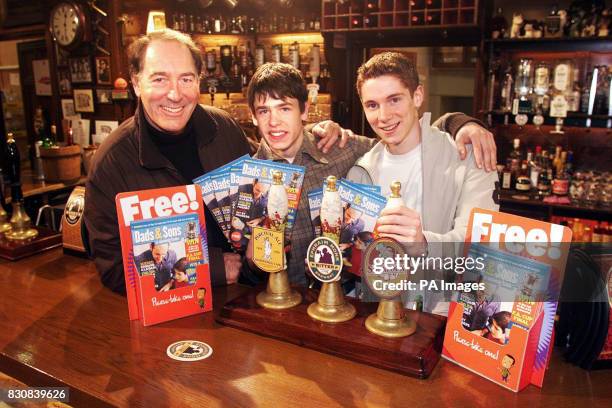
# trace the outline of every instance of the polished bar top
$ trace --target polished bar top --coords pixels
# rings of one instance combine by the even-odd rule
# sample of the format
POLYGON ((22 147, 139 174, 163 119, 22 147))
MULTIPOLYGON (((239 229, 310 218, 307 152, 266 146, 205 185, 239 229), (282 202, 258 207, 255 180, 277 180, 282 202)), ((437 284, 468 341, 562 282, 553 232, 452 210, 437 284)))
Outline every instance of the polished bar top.
MULTIPOLYGON (((612 371, 588 372, 565 363, 556 351, 542 389, 530 386, 520 393, 512 393, 454 364, 441 360, 428 380, 419 380, 220 325, 214 321, 214 312, 185 318, 149 327, 129 321, 126 299, 109 291, 101 285, 91 261, 65 255, 57 249, 13 263, 0 260, 0 371, 31 386, 70 386, 70 406, 141 406, 145 407, 301 405, 312 407, 357 406, 459 406, 584 407, 609 406, 612 396, 612 371), (210 358, 195 362, 176 362, 166 356, 166 347, 177 340, 203 340, 215 350, 210 358)), ((224 300, 240 293, 245 289, 235 286, 215 291, 215 311, 219 310, 224 300)))

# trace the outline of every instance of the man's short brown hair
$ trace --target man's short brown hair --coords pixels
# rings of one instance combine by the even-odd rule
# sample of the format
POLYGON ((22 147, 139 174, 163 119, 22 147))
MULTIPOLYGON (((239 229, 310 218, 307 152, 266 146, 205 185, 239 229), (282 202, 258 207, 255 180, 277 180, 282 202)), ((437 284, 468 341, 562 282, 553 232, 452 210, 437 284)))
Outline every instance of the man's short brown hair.
POLYGON ((203 63, 200 49, 189 35, 170 29, 162 29, 140 37, 130 45, 127 52, 130 77, 137 75, 142 71, 143 67, 144 56, 150 43, 154 41, 174 41, 186 46, 191 54, 198 76, 201 74, 203 63))
POLYGON ((263 97, 267 96, 276 99, 284 100, 287 98, 294 98, 298 101, 300 110, 303 114, 308 96, 308 92, 302 75, 300 71, 289 64, 283 63, 266 63, 259 67, 255 72, 249 83, 247 91, 247 99, 250 110, 254 113, 255 109, 255 98, 263 97))
POLYGON ((396 52, 384 52, 375 55, 359 67, 357 74, 357 78, 356 85, 358 94, 361 96, 361 88, 366 80, 380 77, 386 75, 392 75, 399 79, 402 84, 409 89, 412 95, 419 85, 419 80, 416 68, 412 60, 402 53, 396 52))

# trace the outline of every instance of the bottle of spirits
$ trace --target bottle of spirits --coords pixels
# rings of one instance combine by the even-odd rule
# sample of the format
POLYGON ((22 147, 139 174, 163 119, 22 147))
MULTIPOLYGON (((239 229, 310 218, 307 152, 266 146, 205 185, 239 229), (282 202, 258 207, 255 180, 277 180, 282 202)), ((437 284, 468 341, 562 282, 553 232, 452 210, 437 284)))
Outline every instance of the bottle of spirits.
POLYGON ((289 46, 289 62, 294 68, 299 69, 300 69, 300 60, 299 49, 299 45, 296 40, 294 43, 289 46))
POLYGON ((257 44, 255 50, 255 68, 257 68, 265 63, 265 49, 263 45, 261 44, 257 44))
POLYGON ((513 79, 511 66, 508 66, 504 75, 501 88, 501 92, 500 96, 501 102, 500 109, 505 112, 510 112, 512 109, 512 105, 513 97, 512 92, 514 79, 513 79))
POLYGON ((533 109, 531 98, 531 94, 533 93, 533 60, 528 58, 521 59, 517 68, 517 72, 515 84, 515 101, 518 105, 518 113, 531 113, 533 109))
POLYGON ((506 18, 504 17, 502 8, 498 6, 496 13, 493 17, 491 21, 491 39, 501 39, 506 37, 506 33, 508 25, 506 18))

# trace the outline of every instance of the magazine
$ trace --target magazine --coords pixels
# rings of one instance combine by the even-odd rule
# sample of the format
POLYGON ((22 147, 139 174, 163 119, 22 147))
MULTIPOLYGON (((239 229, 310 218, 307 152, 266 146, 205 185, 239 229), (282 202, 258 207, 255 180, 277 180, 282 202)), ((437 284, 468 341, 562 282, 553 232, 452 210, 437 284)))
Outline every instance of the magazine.
POLYGON ((130 320, 141 320, 145 326, 211 310, 212 304, 205 220, 202 205, 199 199, 201 192, 198 185, 189 185, 166 188, 120 193, 116 198, 130 320))
POLYGON ((567 227, 513 215, 482 209, 473 209, 469 220, 465 242, 467 259, 480 260, 483 267, 465 271, 462 282, 480 285, 478 290, 459 293, 457 301, 450 304, 442 356, 504 387, 516 392, 531 384, 541 387, 552 348, 554 319, 568 253, 567 246, 571 241, 571 231, 567 227))
POLYGON ((245 250, 251 235, 251 231, 254 226, 264 226, 270 224, 270 219, 267 213, 267 194, 272 183, 273 171, 280 171, 282 175, 282 180, 287 192, 289 212, 287 218, 287 226, 285 230, 285 238, 289 239, 296 215, 300 197, 305 171, 304 167, 290 164, 278 163, 271 161, 252 159, 245 159, 240 172, 235 211, 232 215, 230 236, 230 240, 234 248, 241 251, 245 250))
POLYGON ((360 276, 361 256, 365 249, 374 239, 373 233, 380 214, 386 205, 387 199, 383 196, 377 193, 363 189, 361 185, 342 179, 338 184, 338 188, 343 206, 343 219, 340 231, 340 245, 347 268, 350 272, 360 276))

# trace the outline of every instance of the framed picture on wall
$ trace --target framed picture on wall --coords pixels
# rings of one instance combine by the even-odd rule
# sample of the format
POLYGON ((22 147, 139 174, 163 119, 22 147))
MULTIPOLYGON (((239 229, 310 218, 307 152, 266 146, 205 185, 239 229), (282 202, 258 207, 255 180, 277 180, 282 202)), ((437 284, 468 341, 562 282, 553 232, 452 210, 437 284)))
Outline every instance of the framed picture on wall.
POLYGON ((112 104, 112 89, 96 89, 96 98, 98 103, 101 104, 112 104))
POLYGON ((79 57, 77 58, 72 58, 69 60, 69 64, 71 79, 72 83, 92 83, 92 73, 90 61, 89 57, 79 57))
POLYGON ((110 57, 95 57, 96 67, 96 82, 99 84, 111 84, 110 61, 110 57))
POLYGON ((70 73, 68 68, 62 68, 58 67, 57 70, 59 88, 59 92, 61 96, 72 96, 72 84, 70 78, 70 73))
POLYGON ((92 89, 74 89, 74 104, 76 112, 94 112, 94 108, 93 91, 92 89))
POLYGON ((33 60, 32 63, 35 86, 35 91, 36 95, 41 96, 52 96, 51 80, 50 76, 49 59, 42 59, 40 60, 33 60))
POLYGON ((73 99, 61 99, 61 103, 62 115, 64 119, 71 117, 76 115, 74 101, 73 99))

